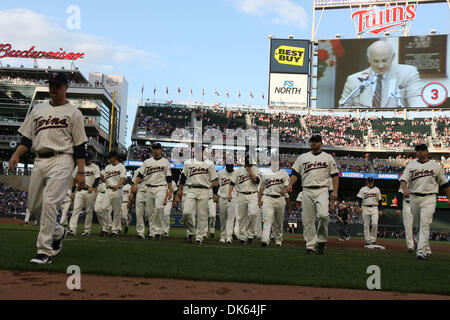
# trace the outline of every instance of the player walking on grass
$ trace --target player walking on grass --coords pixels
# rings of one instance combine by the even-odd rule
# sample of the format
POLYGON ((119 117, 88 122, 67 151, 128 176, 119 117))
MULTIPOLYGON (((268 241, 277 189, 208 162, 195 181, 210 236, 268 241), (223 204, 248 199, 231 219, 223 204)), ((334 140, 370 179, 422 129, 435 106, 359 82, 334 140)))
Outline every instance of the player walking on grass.
POLYGON ((118 159, 119 157, 117 150, 112 150, 108 155, 108 159, 110 163, 104 170, 107 189, 104 204, 104 208, 109 208, 107 207, 112 206, 113 210, 113 216, 112 231, 111 238, 117 238, 119 234, 121 229, 122 209, 122 188, 127 178, 126 173, 126 169, 124 165, 120 163, 118 159))
MULTIPOLYGON (((137 238, 142 240, 145 239, 145 222, 144 218, 145 214, 148 209, 146 202, 147 195, 146 194, 147 188, 145 182, 144 169, 142 165, 134 174, 132 181, 134 183, 130 197, 130 201, 135 202, 136 218, 136 224, 137 238), (137 178, 140 173, 144 178, 140 179, 140 183, 137 185, 137 178), (133 200, 134 194, 136 194, 136 198, 137 199, 133 200)), ((149 233, 150 231, 150 223, 149 225, 149 233)))
POLYGON ((201 245, 208 232, 208 211, 209 189, 213 187, 213 195, 217 197, 218 187, 218 177, 214 163, 207 159, 203 159, 203 151, 201 155, 197 155, 193 158, 189 159, 184 163, 184 167, 181 176, 177 196, 177 204, 182 197, 183 187, 185 184, 189 185, 189 189, 186 194, 183 205, 183 219, 188 230, 187 234, 189 243, 193 241, 195 234, 195 244, 201 245), (197 216, 197 223, 195 228, 195 216, 197 216))
POLYGON ((400 185, 398 193, 399 192, 398 198, 399 200, 399 210, 396 211, 398 215, 402 214, 405 232, 405 237, 407 248, 407 253, 414 253, 415 249, 415 243, 413 233, 414 221, 414 217, 411 212, 410 199, 403 196, 403 190, 400 185))
POLYGON ((218 193, 219 199, 218 203, 219 209, 220 231, 220 243, 226 243, 231 244, 233 232, 235 217, 237 213, 237 194, 235 190, 233 192, 231 201, 229 201, 228 196, 228 192, 234 170, 234 164, 227 164, 225 168, 218 172, 219 182, 219 188, 218 193))
POLYGON ((232 201, 233 197, 232 195, 235 188, 238 193, 238 202, 237 207, 239 218, 239 238, 241 244, 251 244, 256 235, 255 225, 256 226, 255 220, 258 214, 261 214, 261 210, 258 205, 258 186, 260 182, 260 173, 259 169, 250 164, 248 155, 245 159, 245 166, 240 168, 234 172, 231 178, 231 182, 229 187, 228 196, 229 201, 232 201))
POLYGON ((282 241, 284 215, 286 206, 286 199, 289 183, 289 176, 287 172, 279 168, 279 162, 272 159, 271 170, 262 174, 260 184, 258 198, 258 204, 261 209, 262 207, 263 219, 263 227, 261 243, 263 247, 267 247, 270 242, 270 237, 271 231, 277 247, 281 247, 282 241))
POLYGON ((357 195, 359 206, 359 212, 363 215, 364 229, 365 246, 376 245, 378 227, 378 223, 379 217, 383 215, 381 198, 381 193, 378 187, 374 187, 374 180, 371 176, 367 180, 367 185, 360 189, 357 195))
MULTIPOLYGON (((95 201, 97 193, 96 191, 100 177, 100 170, 98 166, 91 161, 92 156, 88 151, 85 155, 85 186, 82 188, 77 188, 75 184, 72 189, 73 193, 76 190, 73 213, 70 220, 69 225, 70 229, 68 235, 77 235, 78 220, 82 209, 86 209, 86 214, 84 228, 84 232, 81 236, 90 236, 95 201)), ((73 173, 73 177, 75 178, 78 171, 80 170, 76 167, 73 173)), ((76 183, 75 179, 73 183, 76 183)))
POLYGON ((100 178, 98 188, 98 192, 96 200, 94 207, 94 210, 100 219, 99 223, 100 222, 102 230, 100 234, 101 237, 105 237, 111 232, 112 226, 112 219, 111 215, 112 211, 112 206, 110 202, 108 207, 105 207, 107 201, 106 198, 106 190, 107 192, 105 174, 103 169, 100 174, 100 178))
POLYGON ((213 190, 211 188, 209 191, 208 212, 209 210, 209 233, 210 239, 214 239, 215 235, 216 218, 217 214, 217 204, 214 198, 213 190))
POLYGON ((300 177, 303 186, 302 199, 302 220, 304 233, 304 237, 306 241, 306 249, 305 254, 311 254, 315 252, 317 245, 317 250, 319 254, 323 254, 328 235, 329 207, 329 200, 333 201, 337 199, 339 181, 337 165, 333 157, 329 154, 322 151, 321 149, 323 145, 321 135, 315 135, 310 138, 310 142, 311 152, 305 153, 298 157, 293 166, 293 172, 290 179, 289 192, 292 192, 292 187, 300 177), (331 176, 333 183, 333 191, 329 196, 329 180, 331 176), (318 227, 316 231, 315 223, 316 217, 318 220, 318 227))
POLYGON ((172 197, 168 198, 166 205, 164 207, 164 214, 163 229, 163 233, 166 238, 170 237, 169 236, 170 228, 170 218, 171 210, 173 206, 173 201, 174 195, 178 190, 176 183, 172 180, 171 185, 172 183, 172 190, 173 192, 172 197))
POLYGON ((128 215, 130 206, 129 205, 129 201, 131 193, 132 185, 131 186, 131 181, 127 179, 124 184, 122 190, 122 198, 121 219, 121 223, 124 227, 124 234, 128 234, 129 224, 129 217, 128 215))
POLYGON ((36 154, 36 158, 29 185, 28 206, 31 212, 40 222, 40 229, 37 241, 37 256, 29 262, 36 264, 48 264, 52 262, 51 257, 59 254, 62 249, 63 239, 68 231, 57 222, 58 209, 71 185, 75 157, 79 170, 76 175, 75 179, 79 188, 84 188, 85 184, 84 168, 85 162, 85 145, 88 140, 85 132, 83 116, 80 111, 65 98, 68 88, 68 80, 65 73, 51 73, 48 81, 51 101, 35 106, 28 115, 18 131, 23 136, 22 141, 10 160, 9 166, 12 171, 16 170, 20 157, 30 150, 36 154))
POLYGON ((419 217, 420 221, 419 237, 416 252, 417 258, 421 260, 425 260, 429 258, 432 252, 429 243, 430 227, 436 207, 436 196, 439 191, 439 187, 442 187, 450 201, 450 184, 446 177, 440 164, 433 160, 429 160, 428 145, 422 144, 416 146, 415 150, 417 159, 410 161, 406 167, 401 179, 400 179, 404 197, 410 200, 411 212, 414 217, 419 217))
POLYGON ((172 187, 172 176, 169 161, 165 158, 162 157, 162 148, 161 144, 157 143, 152 146, 153 157, 144 161, 141 171, 136 180, 136 184, 133 188, 133 192, 137 192, 138 186, 143 178, 147 187, 146 194, 146 204, 148 207, 150 231, 150 238, 153 239, 160 240, 163 233, 164 211, 164 206, 166 205, 169 198, 171 199, 173 194, 172 187))

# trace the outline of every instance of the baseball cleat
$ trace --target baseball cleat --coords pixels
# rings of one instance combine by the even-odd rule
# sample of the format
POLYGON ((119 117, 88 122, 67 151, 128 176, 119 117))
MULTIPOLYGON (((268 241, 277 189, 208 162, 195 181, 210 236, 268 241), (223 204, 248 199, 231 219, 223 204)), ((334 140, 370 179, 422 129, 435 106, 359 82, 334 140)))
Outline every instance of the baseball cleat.
POLYGON ((187 239, 188 242, 191 243, 192 243, 194 239, 193 235, 189 235, 187 239))
POLYGON ((246 241, 244 240, 240 240, 240 244, 243 245, 247 244, 246 243, 246 241))
POLYGON ((170 233, 166 232, 164 233, 164 237, 169 238, 169 234, 170 233))
POLYGON ((423 254, 417 254, 417 259, 422 260, 427 260, 428 258, 429 257, 423 254))
POLYGON ((214 239, 215 238, 215 234, 214 233, 210 233, 210 239, 214 239))
POLYGON ((203 241, 206 241, 207 239, 206 235, 205 237, 204 235, 202 238, 203 241))
POLYGON ((306 249, 304 254, 307 255, 313 254, 314 252, 314 250, 308 249, 306 249))
POLYGON ((325 244, 324 242, 319 242, 321 243, 318 243, 317 247, 319 255, 320 254, 324 254, 325 244))
POLYGON ((238 237, 234 234, 233 233, 232 237, 234 240, 238 240, 238 237))
POLYGON ((108 233, 104 231, 101 231, 100 235, 98 236, 102 237, 106 237, 106 236, 108 233))
POLYGON ((276 246, 279 247, 283 246, 282 245, 282 243, 280 242, 276 242, 276 246))
POLYGON ((145 237, 141 235, 139 235, 138 234, 137 239, 141 240, 145 240, 145 237))
POLYGON ((225 239, 222 238, 218 241, 221 243, 225 243, 226 242, 225 239))
POLYGON ((76 234, 73 230, 69 230, 67 234, 67 235, 71 236, 75 236, 76 234))
POLYGON ((408 248, 407 253, 412 254, 410 253, 414 253, 414 249, 410 248, 408 248))
POLYGON ((128 226, 125 226, 124 231, 125 234, 129 233, 128 232, 128 226))
POLYGON ((28 222, 24 222, 19 225, 23 226, 28 226, 28 222))
POLYGON ((51 264, 52 262, 51 257, 45 254, 37 254, 35 258, 31 260, 30 259, 30 263, 35 264, 51 264))
POLYGON ((341 241, 345 241, 344 238, 340 238, 337 240, 341 241))
POLYGON ((54 257, 60 254, 63 245, 63 241, 67 234, 67 229, 64 228, 64 231, 62 236, 61 239, 57 240, 54 240, 52 243, 52 256, 54 257))
POLYGON ((89 237, 92 235, 90 233, 86 232, 85 231, 82 235, 82 237, 89 237))
POLYGON ((156 240, 161 240, 161 236, 162 235, 156 234, 154 238, 156 240))
POLYGON ((247 242, 249 243, 247 244, 252 244, 253 242, 253 238, 248 238, 247 242))
POLYGON ((231 240, 227 240, 226 243, 227 244, 232 244, 232 241, 231 240))
POLYGON ((112 233, 111 236, 111 238, 118 238, 118 234, 114 233, 112 233))
POLYGON ((263 247, 267 247, 269 245, 265 242, 261 242, 261 246, 263 247))
POLYGON ((198 246, 202 245, 202 241, 198 240, 196 240, 194 244, 197 246, 198 246))
POLYGON ((346 238, 346 240, 350 240, 352 238, 350 236, 346 238))

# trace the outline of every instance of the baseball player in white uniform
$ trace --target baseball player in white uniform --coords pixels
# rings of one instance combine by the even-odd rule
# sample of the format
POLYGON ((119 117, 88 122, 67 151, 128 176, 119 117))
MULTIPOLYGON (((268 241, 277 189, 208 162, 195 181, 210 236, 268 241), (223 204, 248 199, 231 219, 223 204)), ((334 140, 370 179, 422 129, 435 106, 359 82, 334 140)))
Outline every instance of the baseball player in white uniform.
POLYGON ((432 252, 429 243, 430 225, 431 225, 436 206, 436 195, 438 194, 440 185, 443 188, 450 201, 450 184, 446 177, 442 168, 438 162, 429 159, 428 148, 424 143, 415 147, 417 159, 409 162, 400 180, 404 197, 410 199, 411 212, 413 216, 420 218, 420 226, 418 242, 416 252, 417 258, 423 260, 428 259, 432 252))
POLYGON ((126 174, 126 170, 125 166, 118 161, 118 153, 116 150, 112 150, 108 155, 108 159, 110 163, 104 170, 106 182, 107 189, 104 204, 104 209, 112 205, 113 211, 113 220, 111 238, 117 238, 119 234, 121 229, 122 209, 122 188, 127 178, 126 174))
POLYGON ((128 233, 129 225, 129 217, 128 215, 130 206, 129 203, 132 187, 131 183, 132 182, 127 179, 124 184, 122 190, 122 200, 121 219, 121 223, 124 227, 124 233, 126 234, 128 233))
MULTIPOLYGON (((147 188, 145 184, 144 169, 142 165, 134 174, 132 179, 133 185, 131 190, 132 192, 130 196, 130 200, 133 200, 133 195, 136 194, 135 206, 136 212, 136 224, 137 238, 142 240, 145 239, 145 222, 144 217, 149 208, 146 204, 147 194, 147 188), (137 184, 137 178, 140 173, 144 178, 140 180, 140 184, 137 184), (137 187, 137 191, 135 191, 137 187)), ((149 231, 150 229, 150 223, 149 225, 149 231)))
MULTIPOLYGON (((29 209, 27 207, 26 212, 26 213, 24 221, 21 225, 26 226, 28 226, 30 218, 31 218, 31 213, 29 209)), ((38 221, 34 221, 36 222, 32 225, 35 226, 39 225, 38 221)))
POLYGON ((240 168, 234 172, 231 178, 231 182, 229 187, 228 196, 230 202, 233 198, 232 194, 235 187, 238 194, 237 208, 239 217, 239 238, 241 244, 252 244, 253 240, 256 236, 257 232, 255 229, 256 225, 255 219, 257 219, 257 215, 261 214, 261 210, 258 205, 258 186, 260 182, 260 170, 249 163, 249 157, 247 156, 245 160, 245 167, 240 168))
POLYGON ((183 188, 185 184, 189 185, 189 189, 186 194, 183 206, 183 217, 187 229, 188 241, 192 242, 195 234, 195 244, 201 245, 208 232, 208 211, 209 189, 213 187, 213 194, 217 202, 218 182, 218 177, 214 163, 207 159, 203 159, 203 154, 194 158, 189 159, 185 161, 183 171, 182 171, 177 195, 178 201, 182 198, 183 188), (195 230, 195 216, 197 216, 197 224, 195 230))
POLYGON ((106 190, 107 192, 105 174, 103 169, 100 174, 100 178, 98 188, 98 193, 96 199, 95 205, 94 206, 94 210, 99 218, 102 230, 100 234, 101 237, 105 237, 111 232, 112 226, 112 219, 111 215, 112 211, 112 207, 111 202, 108 207, 105 207, 106 201, 106 190))
POLYGON ((286 205, 286 199, 289 183, 289 176, 287 172, 279 168, 279 162, 272 159, 271 170, 262 174, 259 188, 258 201, 259 207, 262 208, 264 225, 262 234, 261 245, 265 247, 269 246, 271 230, 275 241, 276 246, 280 247, 282 244, 283 224, 286 205))
POLYGON ((377 234, 378 228, 378 222, 379 216, 383 215, 381 199, 381 193, 378 187, 374 187, 374 180, 371 176, 367 180, 367 185, 360 189, 357 195, 359 205, 360 209, 358 210, 363 214, 365 246, 376 245, 377 234))
MULTIPOLYGON (((157 143, 152 145, 153 157, 143 162, 142 169, 143 173, 139 173, 136 180, 138 185, 144 178, 147 189, 147 197, 146 199, 149 213, 150 237, 152 239, 160 240, 163 233, 164 213, 164 206, 166 205, 169 198, 171 199, 173 194, 172 185, 172 175, 169 161, 165 158, 162 157, 162 148, 161 144, 157 143)), ((137 192, 137 187, 135 184, 133 192, 137 192)))
POLYGON ((29 185, 28 207, 32 215, 38 218, 40 222, 40 229, 37 241, 37 256, 29 262, 37 264, 48 264, 52 262, 51 257, 59 254, 62 249, 62 243, 67 231, 64 227, 57 223, 58 210, 72 182, 72 174, 75 157, 79 170, 76 176, 78 187, 83 188, 85 183, 84 162, 85 145, 88 140, 85 132, 83 114, 65 98, 68 87, 68 80, 65 73, 51 73, 48 81, 51 101, 37 105, 30 111, 21 127, 17 130, 23 137, 19 146, 11 158, 9 164, 10 170, 15 171, 21 156, 30 150, 36 154, 36 158, 29 185))
POLYGON ((210 188, 209 193, 208 209, 209 211, 209 227, 210 239, 214 239, 215 235, 216 218, 217 214, 217 204, 214 200, 213 190, 211 189, 210 188))
POLYGON ((234 170, 234 164, 227 164, 225 168, 218 172, 219 182, 219 188, 218 193, 219 199, 218 203, 219 209, 220 231, 220 243, 226 243, 231 244, 233 232, 235 217, 237 213, 237 194, 236 190, 233 190, 231 202, 228 198, 228 192, 234 170))
POLYGON ((68 220, 68 218, 67 218, 69 210, 72 204, 72 189, 69 189, 67 192, 65 197, 62 203, 61 211, 61 218, 59 223, 64 226, 67 224, 68 220))
POLYGON ((397 212, 398 215, 402 214, 405 231, 405 237, 407 248, 407 253, 414 253, 415 249, 415 243, 413 234, 414 220, 414 216, 412 215, 410 203, 410 198, 403 197, 403 191, 400 185, 398 192, 400 194, 398 195, 399 203, 399 209, 397 212))
POLYGON ((303 190, 302 195, 302 219, 304 235, 306 242, 306 249, 305 254, 311 254, 315 252, 316 246, 318 254, 323 254, 327 240, 328 232, 329 210, 329 199, 333 201, 337 199, 339 180, 339 174, 335 160, 330 154, 326 153, 321 150, 323 143, 320 135, 314 135, 310 139, 311 152, 305 153, 299 156, 292 167, 293 171, 288 189, 292 193, 292 187, 300 177, 301 178, 303 190), (333 183, 333 192, 329 195, 329 180, 331 176, 333 183), (316 217, 318 220, 318 227, 316 231, 315 223, 316 217))
MULTIPOLYGON (((186 197, 187 194, 189 189, 189 185, 185 184, 183 187, 182 194, 182 198, 178 197, 178 191, 177 193, 174 200, 173 205, 175 208, 181 201, 181 211, 184 212, 184 205, 186 197)), ((191 241, 193 241, 193 236, 194 238, 195 234, 192 234, 192 237, 190 237, 189 228, 186 228, 186 240, 191 241)), ((178 185, 181 183, 181 175, 179 176, 178 185)), ((179 191, 180 191, 179 187, 178 190, 179 191)))
MULTIPOLYGON (((168 238, 169 237, 170 227, 170 218, 171 210, 173 206, 173 195, 172 193, 172 198, 168 199, 166 205, 164 205, 164 215, 163 228, 163 232, 164 236, 168 238)), ((175 194, 178 190, 176 183, 172 180, 171 185, 172 183, 172 190, 175 194)))
MULTIPOLYGON (((86 214, 83 236, 90 236, 94 206, 96 197, 96 189, 98 185, 100 177, 100 169, 96 164, 91 162, 92 157, 90 153, 85 153, 85 184, 84 188, 79 188, 76 190, 76 185, 73 186, 72 191, 76 192, 75 196, 73 213, 69 222, 69 235, 77 235, 78 220, 82 209, 85 208, 86 214)), ((75 178, 78 171, 78 167, 76 167, 72 176, 75 178)))

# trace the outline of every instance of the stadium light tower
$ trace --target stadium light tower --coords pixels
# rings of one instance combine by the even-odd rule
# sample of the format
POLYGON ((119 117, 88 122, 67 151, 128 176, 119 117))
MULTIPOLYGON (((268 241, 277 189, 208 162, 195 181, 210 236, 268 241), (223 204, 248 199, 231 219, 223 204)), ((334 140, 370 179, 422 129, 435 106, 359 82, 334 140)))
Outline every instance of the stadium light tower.
POLYGON ((430 35, 432 35, 436 34, 437 30, 436 32, 436 29, 430 29, 429 31, 430 35))
POLYGON ((272 34, 268 35, 269 40, 270 39, 273 39, 275 36, 272 34))
POLYGON ((335 38, 338 39, 342 38, 341 37, 341 34, 337 33, 339 34, 335 34, 335 38))
POLYGON ((289 34, 288 39, 294 39, 294 35, 290 35, 289 34))

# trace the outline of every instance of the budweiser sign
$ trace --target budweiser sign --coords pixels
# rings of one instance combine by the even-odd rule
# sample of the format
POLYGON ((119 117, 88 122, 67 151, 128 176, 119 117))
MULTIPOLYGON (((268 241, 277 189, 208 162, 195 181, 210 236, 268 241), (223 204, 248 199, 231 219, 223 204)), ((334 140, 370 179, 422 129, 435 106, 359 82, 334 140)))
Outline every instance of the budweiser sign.
POLYGON ((352 15, 352 19, 354 20, 357 27, 358 33, 367 32, 377 35, 385 30, 402 25, 416 18, 416 5, 412 4, 404 6, 399 6, 391 7, 390 4, 386 4, 385 8, 381 10, 375 11, 375 8, 372 8, 355 11, 352 15))
POLYGON ((5 58, 20 58, 43 59, 70 60, 76 60, 84 58, 84 53, 65 52, 61 47, 58 51, 41 51, 35 50, 36 46, 32 46, 29 50, 14 50, 11 44, 7 43, 5 44, 0 44, 0 59, 5 58))

